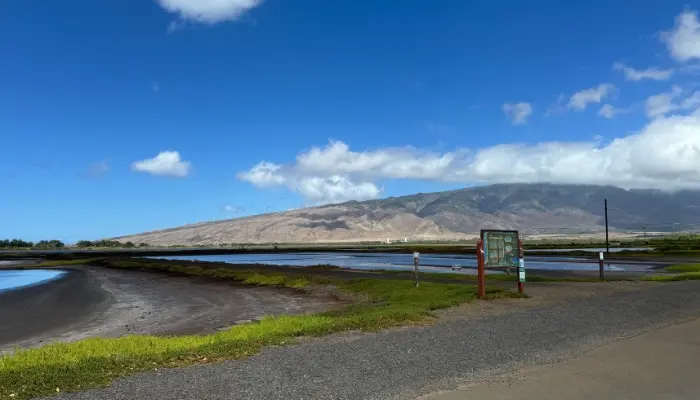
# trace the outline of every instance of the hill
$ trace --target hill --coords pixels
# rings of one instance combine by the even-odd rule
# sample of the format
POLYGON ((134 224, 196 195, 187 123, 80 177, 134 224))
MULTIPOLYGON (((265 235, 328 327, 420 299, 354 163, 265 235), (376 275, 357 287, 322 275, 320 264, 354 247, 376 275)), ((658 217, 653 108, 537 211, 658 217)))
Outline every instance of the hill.
POLYGON ((654 231, 695 230, 700 226, 700 191, 667 192, 656 190, 628 190, 607 186, 546 184, 498 184, 436 193, 420 194, 359 202, 355 201, 304 209, 192 225, 116 238, 121 241, 144 242, 154 245, 207 245, 228 243, 315 242, 399 240, 405 237, 413 240, 456 239, 476 234, 482 228, 505 229, 518 229, 527 234, 541 234, 593 232, 604 230, 604 198, 608 199, 610 229, 620 231, 649 229, 654 231))

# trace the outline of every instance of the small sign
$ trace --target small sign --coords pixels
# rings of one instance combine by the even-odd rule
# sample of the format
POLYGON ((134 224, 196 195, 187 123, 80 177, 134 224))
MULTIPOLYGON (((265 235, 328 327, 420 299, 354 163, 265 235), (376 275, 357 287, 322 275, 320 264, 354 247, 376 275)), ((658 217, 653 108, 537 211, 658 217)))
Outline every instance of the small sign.
POLYGON ((600 261, 604 260, 604 253, 601 251, 599 254, 599 260, 602 260, 600 261))
POLYGON ((415 259, 419 259, 420 253, 418 252, 414 252, 413 254, 413 258, 415 259))
POLYGON ((519 261, 518 271, 519 279, 520 282, 526 282, 526 274, 525 269, 524 258, 520 258, 519 261))

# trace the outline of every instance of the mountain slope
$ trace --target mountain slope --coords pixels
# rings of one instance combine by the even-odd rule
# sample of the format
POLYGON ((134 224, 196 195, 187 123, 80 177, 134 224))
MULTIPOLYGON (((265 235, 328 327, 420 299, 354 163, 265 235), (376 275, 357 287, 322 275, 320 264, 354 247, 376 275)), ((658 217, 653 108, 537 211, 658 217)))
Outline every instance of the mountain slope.
POLYGON ((695 230, 700 224, 700 191, 686 191, 671 193, 653 190, 627 190, 609 186, 539 184, 500 184, 436 193, 421 194, 360 202, 355 201, 306 209, 205 223, 117 238, 122 241, 145 242, 154 245, 184 244, 193 245, 232 243, 245 243, 347 241, 398 239, 453 239, 476 233, 482 228, 505 229, 518 229, 526 233, 567 233, 599 231, 604 229, 604 199, 608 199, 610 228, 617 230, 695 230))

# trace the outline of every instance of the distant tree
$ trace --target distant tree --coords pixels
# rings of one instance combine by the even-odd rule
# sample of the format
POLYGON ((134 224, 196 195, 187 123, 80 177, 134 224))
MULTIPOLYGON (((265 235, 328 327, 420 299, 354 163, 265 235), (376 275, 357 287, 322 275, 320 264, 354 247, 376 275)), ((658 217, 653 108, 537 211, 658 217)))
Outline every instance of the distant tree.
POLYGON ((139 243, 138 247, 142 247, 141 248, 145 247, 149 247, 149 244, 147 243, 141 242, 143 243, 139 243))
POLYGON ((42 240, 38 242, 32 247, 39 249, 60 249, 65 247, 64 243, 58 240, 42 240))
POLYGON ((85 248, 93 247, 94 243, 88 240, 81 240, 76 243, 76 247, 85 248))
POLYGON ((132 248, 137 246, 132 242, 130 241, 127 241, 127 242, 123 244, 123 247, 128 248, 132 248))
POLYGON ((0 248, 30 248, 34 246, 33 242, 28 242, 23 240, 17 239, 7 240, 9 239, 3 239, 5 240, 0 240, 0 248))

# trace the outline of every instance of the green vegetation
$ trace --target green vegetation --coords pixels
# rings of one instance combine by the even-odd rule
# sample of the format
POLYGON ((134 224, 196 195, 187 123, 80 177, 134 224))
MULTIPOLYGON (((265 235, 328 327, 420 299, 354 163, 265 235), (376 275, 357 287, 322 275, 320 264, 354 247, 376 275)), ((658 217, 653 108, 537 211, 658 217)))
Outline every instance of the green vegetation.
MULTIPOLYGON (((312 244, 294 243, 270 243, 248 244, 226 243, 208 246, 194 246, 203 249, 231 252, 306 252, 311 251, 328 252, 337 251, 410 253, 411 252, 471 254, 475 253, 476 239, 471 240, 437 241, 419 241, 387 243, 372 242, 332 243, 316 243, 312 244)), ((648 251, 622 251, 608 254, 608 258, 636 257, 689 256, 700 256, 700 234, 670 234, 662 237, 654 236, 645 238, 641 237, 610 241, 611 248, 641 247, 653 249, 648 251)), ((526 235, 524 243, 525 250, 570 249, 604 248, 606 242, 598 238, 574 238, 560 239, 556 238, 530 239, 526 235)), ((99 240, 95 241, 81 240, 73 248, 100 248, 117 249, 124 249, 152 247, 144 243, 137 245, 131 242, 121 242, 114 240, 99 240)), ((58 241, 43 241, 37 244, 16 239, 0 241, 0 249, 52 249, 65 247, 58 241)), ((596 256, 590 252, 578 250, 572 250, 567 252, 556 251, 548 252, 537 252, 536 255, 547 255, 596 256)), ((183 244, 175 244, 167 246, 153 246, 154 249, 181 249, 193 246, 183 244)))
MULTIPOLYGON (((205 336, 162 337, 146 336, 129 336, 113 339, 89 339, 70 344, 58 343, 36 349, 18 350, 13 354, 0 357, 0 398, 22 399, 65 391, 73 391, 106 385, 113 379, 143 371, 243 358, 256 353, 264 346, 289 344, 301 336, 320 336, 347 330, 373 331, 394 326, 425 323, 434 318, 431 311, 456 305, 476 299, 476 288, 471 285, 443 284, 424 282, 416 289, 410 281, 358 279, 345 281, 310 275, 283 274, 225 268, 208 268, 201 265, 153 262, 138 260, 95 260, 97 264, 113 268, 156 270, 172 274, 182 274, 235 280, 244 284, 278 286, 302 289, 312 285, 333 285, 339 290, 355 294, 359 301, 340 310, 304 316, 268 317, 258 323, 239 325, 225 331, 205 336)), ((498 288, 487 288, 488 298, 519 297, 517 293, 498 288)))
POLYGON ((9 249, 30 248, 34 246, 33 242, 28 242, 20 239, 16 239, 8 240, 10 239, 6 239, 4 240, 0 240, 0 249, 9 249))
POLYGON ((141 248, 149 246, 145 243, 140 243, 138 246, 135 244, 129 241, 123 243, 115 240, 99 240, 93 241, 85 240, 81 240, 76 243, 75 247, 80 248, 132 248, 139 247, 141 248))
POLYGON ((674 265, 664 268, 665 271, 677 273, 676 274, 654 275, 648 276, 643 278, 644 280, 662 282, 676 281, 693 280, 700 280, 700 264, 677 264, 679 265, 674 265))
POLYGON ((692 272, 700 272, 700 264, 677 264, 679 265, 675 265, 669 266, 665 268, 664 269, 669 272, 685 273, 692 272))
POLYGON ((663 282, 681 281, 690 280, 700 280, 700 272, 691 272, 687 273, 680 274, 660 275, 652 275, 643 277, 642 280, 650 281, 663 282))
POLYGON ((9 249, 60 249, 65 247, 64 243, 58 240, 42 240, 36 243, 31 242, 18 239, 6 240, 0 240, 0 249, 4 250, 9 249))
POLYGON ((54 267, 59 266, 68 266, 73 265, 88 264, 97 262, 101 259, 95 258, 88 258, 84 259, 80 259, 60 260, 50 260, 44 261, 40 263, 28 265, 32 268, 54 267))
MULTIPOLYGON (((550 277, 538 275, 533 275, 527 274, 527 282, 601 282, 597 277, 550 277)), ((473 282, 477 280, 477 276, 475 275, 421 271, 421 276, 431 279, 437 278, 440 279, 459 281, 469 281, 473 282)), ((517 282, 518 278, 516 274, 486 274, 486 281, 511 282, 517 282)), ((411 271, 381 270, 375 270, 372 272, 380 272, 385 274, 398 275, 408 275, 413 276, 411 271)))

